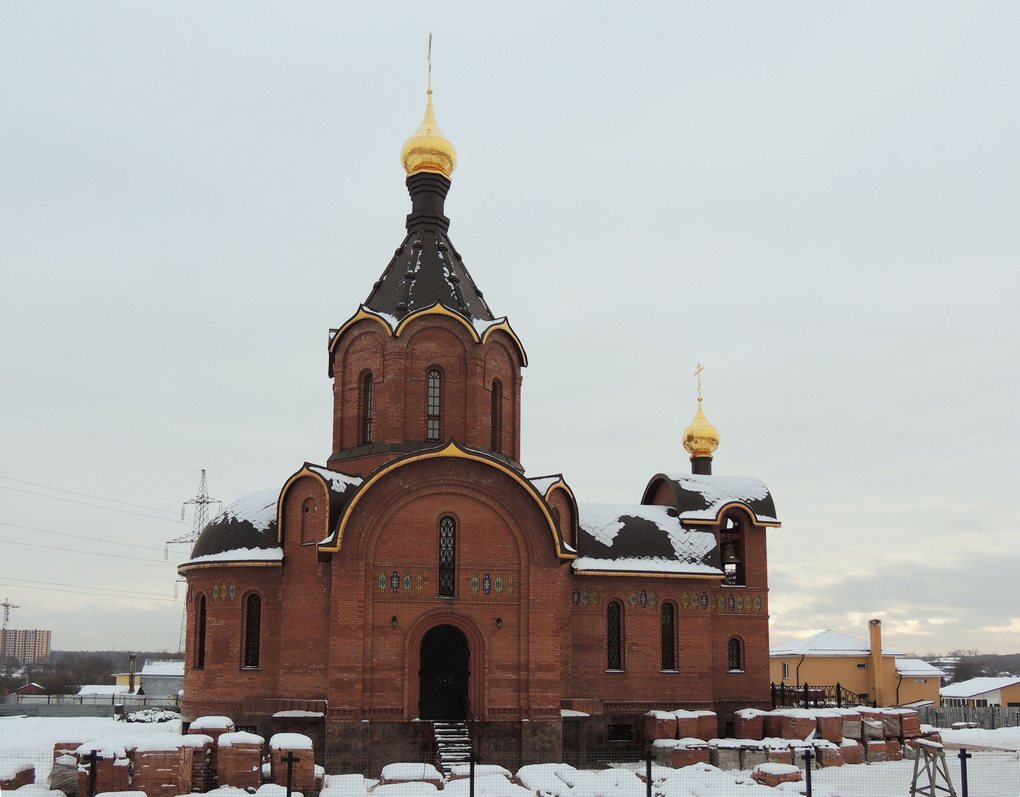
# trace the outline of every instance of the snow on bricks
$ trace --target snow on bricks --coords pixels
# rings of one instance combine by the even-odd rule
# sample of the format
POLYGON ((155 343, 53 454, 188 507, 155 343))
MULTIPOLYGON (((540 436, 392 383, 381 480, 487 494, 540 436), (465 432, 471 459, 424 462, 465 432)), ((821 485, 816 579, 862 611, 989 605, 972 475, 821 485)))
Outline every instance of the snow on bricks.
POLYGON ((13 790, 17 789, 35 782, 35 767, 29 762, 0 763, 0 791, 13 790))
POLYGON ((261 763, 264 740, 262 736, 242 731, 221 734, 216 745, 217 781, 220 786, 231 786, 243 789, 251 788, 256 789, 261 785, 261 763))
POLYGON ((308 736, 297 733, 278 733, 271 737, 269 745, 271 753, 271 775, 273 783, 287 787, 289 769, 292 789, 304 792, 316 791, 315 764, 312 740, 308 736))
POLYGON ((780 783, 797 782, 802 781, 802 774, 800 768, 792 765, 767 763, 756 767, 751 776, 754 781, 764 786, 777 787, 780 783))

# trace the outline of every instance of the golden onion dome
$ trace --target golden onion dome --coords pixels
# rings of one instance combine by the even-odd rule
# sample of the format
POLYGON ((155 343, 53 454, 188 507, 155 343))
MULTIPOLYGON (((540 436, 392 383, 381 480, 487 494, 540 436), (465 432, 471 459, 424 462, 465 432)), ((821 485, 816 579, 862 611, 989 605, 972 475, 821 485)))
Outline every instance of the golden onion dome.
POLYGON ((698 401, 698 408, 694 419, 684 432, 683 443, 686 450, 694 457, 711 457, 719 445, 720 436, 716 427, 711 424, 703 412, 701 397, 698 401))
POLYGON ((434 113, 431 88, 429 90, 427 104, 423 120, 419 128, 404 144, 401 153, 401 161, 408 176, 423 172, 439 173, 449 179, 456 167, 456 150, 451 141, 444 136, 439 127, 434 113))

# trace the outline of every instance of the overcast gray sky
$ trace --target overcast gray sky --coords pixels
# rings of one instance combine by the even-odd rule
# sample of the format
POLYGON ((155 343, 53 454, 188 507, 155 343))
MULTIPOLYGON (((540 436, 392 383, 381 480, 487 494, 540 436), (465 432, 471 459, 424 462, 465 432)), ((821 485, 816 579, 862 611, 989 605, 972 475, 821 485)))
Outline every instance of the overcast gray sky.
POLYGON ((326 372, 326 335, 355 311, 401 239, 408 204, 397 154, 422 117, 427 32, 433 30, 436 112, 460 159, 447 205, 453 238, 495 313, 508 315, 530 353, 524 386, 522 459, 530 475, 563 471, 581 501, 637 502, 651 474, 690 469, 680 436, 695 411, 694 365, 705 362, 705 411, 723 434, 714 472, 762 477, 772 489, 784 527, 769 534, 773 644, 831 627, 866 639, 868 618, 883 618, 887 647, 922 653, 962 648, 1015 653, 1020 645, 1018 487, 1020 128, 1020 7, 1015 2, 555 3, 469 3, 53 2, 6 0, 0 7, 0 590, 17 604, 11 626, 52 628, 55 648, 177 648, 182 604, 172 600, 181 547, 163 564, 162 542, 187 530, 173 519, 206 467, 213 495, 226 501, 281 482, 306 460, 322 463, 329 455, 331 391, 326 372), (36 484, 142 505, 113 504, 36 484))

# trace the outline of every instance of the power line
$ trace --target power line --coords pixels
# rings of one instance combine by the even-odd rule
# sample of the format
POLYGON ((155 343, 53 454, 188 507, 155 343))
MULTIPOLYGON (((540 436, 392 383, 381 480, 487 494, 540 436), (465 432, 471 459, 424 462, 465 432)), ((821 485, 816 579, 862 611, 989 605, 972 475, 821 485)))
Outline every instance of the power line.
POLYGON ((42 581, 16 578, 12 577, 0 577, 0 580, 5 581, 23 582, 33 584, 44 584, 52 586, 59 586, 79 589, 96 590, 150 597, 166 597, 166 595, 159 593, 150 593, 138 591, 113 588, 91 585, 81 585, 58 582, 42 581))
POLYGON ((0 479, 52 490, 71 494, 129 506, 163 512, 170 514, 177 515, 176 511, 153 506, 143 505, 131 502, 67 489, 10 477, 0 475, 0 479))
MULTIPOLYGON (((105 593, 86 591, 78 591, 64 588, 50 587, 24 586, 19 585, 17 589, 25 589, 45 591, 54 591, 74 594, 91 595, 108 598, 113 597, 131 597, 125 596, 112 595, 105 593)), ((170 602, 179 602, 175 598, 161 597, 159 598, 151 598, 151 600, 162 600, 170 602)))
POLYGON ((4 485, 0 485, 0 489, 18 492, 39 497, 66 502, 127 514, 178 524, 180 521, 138 512, 90 503, 68 498, 30 491, 4 485))
POLYGON ((152 546, 147 546, 76 534, 68 532, 64 532, 44 529, 0 521, 0 526, 6 526, 31 531, 69 537, 75 539, 92 541, 141 549, 145 550, 162 551, 165 549, 152 546))
POLYGON ((64 548, 57 546, 51 546, 8 540, 0 540, 0 544, 10 544, 43 549, 68 552, 85 555, 101 556, 105 557, 163 564, 170 564, 164 560, 157 560, 91 551, 85 551, 74 549, 64 548))
POLYGON ((199 469, 185 465, 115 443, 76 431, 18 412, 0 407, 0 411, 18 417, 85 439, 157 461, 193 472, 199 469))

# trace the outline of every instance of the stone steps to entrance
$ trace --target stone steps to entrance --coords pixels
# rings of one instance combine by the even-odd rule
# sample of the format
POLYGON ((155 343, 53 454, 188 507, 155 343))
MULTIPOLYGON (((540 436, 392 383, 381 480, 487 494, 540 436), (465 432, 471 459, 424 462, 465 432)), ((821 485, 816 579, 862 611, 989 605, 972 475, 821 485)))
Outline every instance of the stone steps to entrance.
POLYGON ((436 743, 438 766, 443 775, 449 775, 454 765, 468 763, 471 757, 472 747, 470 729, 466 722, 450 721, 434 721, 433 726, 433 732, 436 743))

